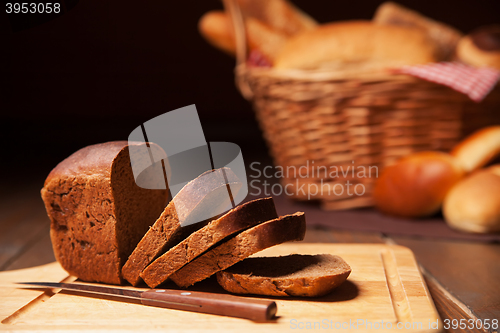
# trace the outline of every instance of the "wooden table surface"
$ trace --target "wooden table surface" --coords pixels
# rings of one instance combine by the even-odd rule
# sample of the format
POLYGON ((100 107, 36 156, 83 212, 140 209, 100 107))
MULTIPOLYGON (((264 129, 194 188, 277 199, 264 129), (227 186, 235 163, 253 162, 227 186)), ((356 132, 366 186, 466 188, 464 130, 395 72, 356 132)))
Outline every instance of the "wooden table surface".
MULTIPOLYGON (((305 242, 360 243, 385 243, 402 245, 411 249, 419 262, 430 291, 442 320, 479 319, 500 319, 500 245, 471 242, 438 240, 404 237, 388 237, 382 234, 315 228, 307 228, 305 242)), ((33 182, 26 185, 8 189, 0 188, 0 270, 12 270, 40 265, 54 261, 49 234, 49 221, 39 194, 42 182, 33 182)), ((494 332, 499 330, 469 329, 449 329, 450 332, 494 332)))

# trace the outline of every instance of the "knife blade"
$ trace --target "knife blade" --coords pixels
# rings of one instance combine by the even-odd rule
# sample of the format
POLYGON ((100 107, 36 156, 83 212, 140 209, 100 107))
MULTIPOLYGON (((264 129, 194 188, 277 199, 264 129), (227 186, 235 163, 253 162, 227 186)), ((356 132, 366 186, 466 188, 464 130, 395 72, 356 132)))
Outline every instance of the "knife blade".
POLYGON ((275 302, 271 301, 251 299, 231 295, 203 292, 182 290, 164 289, 153 289, 144 291, 105 286, 101 286, 73 283, 37 282, 19 282, 18 284, 25 286, 38 288, 43 287, 75 291, 94 294, 118 297, 121 298, 138 300, 144 305, 180 310, 227 316, 249 319, 255 321, 266 321, 271 319, 277 314, 277 306, 275 302))

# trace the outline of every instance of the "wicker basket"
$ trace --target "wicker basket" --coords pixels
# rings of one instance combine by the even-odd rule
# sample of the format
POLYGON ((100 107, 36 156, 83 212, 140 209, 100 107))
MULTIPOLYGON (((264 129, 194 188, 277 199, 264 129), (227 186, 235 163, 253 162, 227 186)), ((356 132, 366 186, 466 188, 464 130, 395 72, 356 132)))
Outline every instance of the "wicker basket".
POLYGON ((371 193, 374 182, 383 167, 410 153, 426 150, 448 151, 463 137, 476 129, 495 123, 500 124, 500 90, 498 85, 482 103, 474 103, 465 96, 447 87, 405 75, 382 72, 326 72, 295 70, 277 70, 272 68, 250 67, 246 66, 245 32, 242 18, 235 1, 225 0, 225 5, 234 20, 237 48, 236 83, 244 97, 251 100, 275 164, 284 171, 281 181, 288 194, 300 200, 319 199, 324 209, 331 210, 370 206, 372 202, 371 193))

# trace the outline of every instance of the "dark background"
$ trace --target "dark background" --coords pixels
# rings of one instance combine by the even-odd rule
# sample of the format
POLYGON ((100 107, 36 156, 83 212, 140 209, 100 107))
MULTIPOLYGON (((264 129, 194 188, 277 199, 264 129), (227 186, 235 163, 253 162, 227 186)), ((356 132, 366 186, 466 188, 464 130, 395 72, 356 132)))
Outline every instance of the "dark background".
MULTIPOLYGON (((196 104, 204 129, 207 141, 230 141, 240 145, 247 160, 255 151, 265 155, 266 150, 249 103, 243 99, 234 86, 233 59, 208 45, 197 32, 197 21, 207 10, 223 8, 219 0, 179 1, 80 0, 71 10, 59 17, 34 27, 14 32, 4 9, 0 15, 0 82, 1 164, 2 184, 15 184, 19 179, 33 177, 42 180, 58 162, 76 150, 86 145, 113 140, 126 140, 133 129, 151 118, 186 105, 196 104)), ((500 0, 460 1, 413 0, 398 2, 426 15, 449 24, 465 32, 484 24, 498 23, 500 15, 500 0)), ((321 22, 350 19, 370 19, 381 1, 367 0, 360 1, 294 0, 295 4, 321 22)))

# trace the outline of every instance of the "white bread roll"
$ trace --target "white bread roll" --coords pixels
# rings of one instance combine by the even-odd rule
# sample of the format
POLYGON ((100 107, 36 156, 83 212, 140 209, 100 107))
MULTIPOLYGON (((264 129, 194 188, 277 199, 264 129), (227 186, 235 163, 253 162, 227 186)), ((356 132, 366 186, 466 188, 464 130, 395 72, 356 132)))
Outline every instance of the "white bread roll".
POLYGON ((466 172, 470 172, 484 166, 494 158, 500 154, 500 126, 492 126, 480 130, 474 133, 465 139, 452 150, 451 154, 458 162, 466 172))
POLYGON ((440 22, 430 19, 415 11, 393 2, 385 2, 378 7, 375 15, 373 21, 378 23, 395 25, 419 28, 426 32, 430 38, 436 42, 438 46, 438 61, 445 61, 450 60, 461 37, 462 37, 462 33, 450 26, 440 22))
POLYGON ((305 69, 355 67, 383 68, 432 62, 436 61, 436 46, 430 38, 420 29, 389 25, 376 24, 368 21, 348 21, 327 24, 320 26, 316 29, 299 34, 289 39, 285 44, 275 60, 274 64, 276 68, 288 68, 305 69))
POLYGON ((445 199, 443 206, 443 213, 449 226, 455 229, 466 232, 481 233, 500 232, 500 164, 487 169, 478 171, 458 183, 450 190, 445 199))

